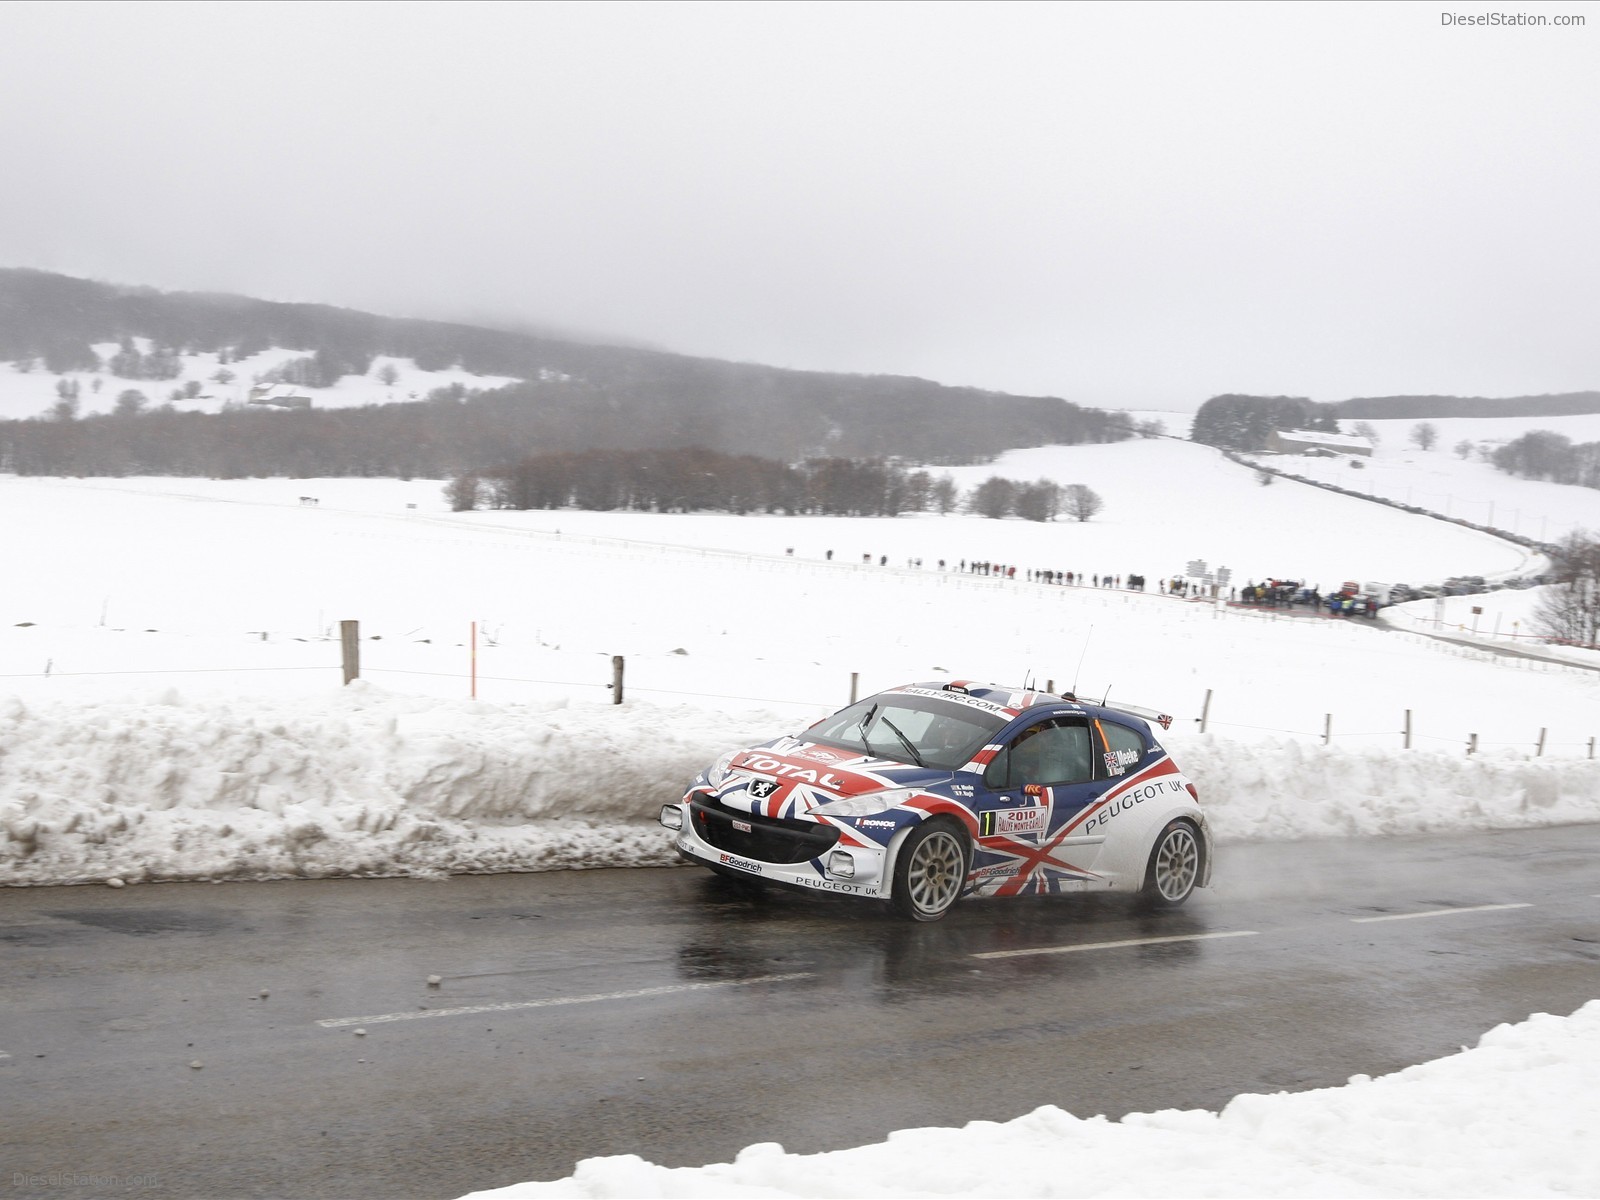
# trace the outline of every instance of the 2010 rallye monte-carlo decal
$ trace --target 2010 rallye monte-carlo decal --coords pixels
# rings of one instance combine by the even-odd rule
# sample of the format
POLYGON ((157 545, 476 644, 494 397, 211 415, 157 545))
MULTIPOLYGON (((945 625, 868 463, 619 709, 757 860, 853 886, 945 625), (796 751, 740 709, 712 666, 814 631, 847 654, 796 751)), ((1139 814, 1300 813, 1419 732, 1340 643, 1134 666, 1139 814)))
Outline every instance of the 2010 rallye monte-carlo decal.
POLYGON ((1195 790, 1153 732, 1150 718, 1164 729, 1171 719, 1143 710, 1081 702, 1071 696, 960 682, 909 684, 861 700, 799 733, 724 755, 695 778, 680 801, 662 807, 660 818, 685 860, 731 876, 887 901, 913 920, 940 920, 960 898, 1096 891, 1137 893, 1155 905, 1178 905, 1210 880, 1211 836, 1195 790))

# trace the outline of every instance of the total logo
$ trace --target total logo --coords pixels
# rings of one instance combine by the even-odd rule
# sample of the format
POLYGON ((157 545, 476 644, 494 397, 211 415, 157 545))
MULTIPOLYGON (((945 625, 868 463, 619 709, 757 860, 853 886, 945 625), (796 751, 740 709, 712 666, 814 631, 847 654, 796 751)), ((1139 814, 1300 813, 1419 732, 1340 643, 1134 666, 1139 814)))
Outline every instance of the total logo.
POLYGON ((733 764, 738 769, 771 774, 781 779, 787 779, 807 783, 837 792, 844 788, 845 782, 833 773, 795 766, 770 755, 757 753, 745 755, 733 764))

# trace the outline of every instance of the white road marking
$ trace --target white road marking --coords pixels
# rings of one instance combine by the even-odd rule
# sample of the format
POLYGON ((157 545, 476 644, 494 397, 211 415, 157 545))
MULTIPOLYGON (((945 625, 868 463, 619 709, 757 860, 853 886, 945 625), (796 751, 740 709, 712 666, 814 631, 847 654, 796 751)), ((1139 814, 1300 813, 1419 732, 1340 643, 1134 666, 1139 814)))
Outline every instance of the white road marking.
POLYGON ((669 985, 637 990, 489 1004, 437 1009, 422 1009, 375 1015, 317 1020, 316 1024, 325 1028, 365 1025, 430 1018, 484 1014, 615 1000, 633 999, 703 990, 782 982, 814 977, 812 972, 795 972, 742 979, 669 985))
POLYGON ((1370 923, 1423 918, 1469 913, 1515 909, 1531 907, 1531 903, 1512 903, 1454 908, 1446 908, 1408 913, 1396 914, 1362 918, 1351 918, 1352 923, 1370 923))
POLYGON ((972 957, 982 959, 993 959, 1052 954, 1058 954, 1136 946, 1151 945, 1248 936, 1257 936, 1260 931, 1233 931, 1223 932, 1123 940, 1119 941, 974 953, 972 957))

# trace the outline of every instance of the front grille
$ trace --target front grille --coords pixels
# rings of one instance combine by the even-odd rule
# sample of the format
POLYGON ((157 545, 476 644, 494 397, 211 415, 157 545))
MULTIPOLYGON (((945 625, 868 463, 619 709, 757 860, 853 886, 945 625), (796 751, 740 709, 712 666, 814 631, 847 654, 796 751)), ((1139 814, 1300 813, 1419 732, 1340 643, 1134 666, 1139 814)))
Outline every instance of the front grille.
POLYGON ((702 794, 691 801, 691 819, 696 833, 705 841, 718 849, 737 856, 774 864, 797 864, 819 857, 833 847, 838 839, 838 830, 813 822, 772 818, 722 808, 711 796, 702 794), (733 827, 735 819, 750 826, 749 832, 733 827))

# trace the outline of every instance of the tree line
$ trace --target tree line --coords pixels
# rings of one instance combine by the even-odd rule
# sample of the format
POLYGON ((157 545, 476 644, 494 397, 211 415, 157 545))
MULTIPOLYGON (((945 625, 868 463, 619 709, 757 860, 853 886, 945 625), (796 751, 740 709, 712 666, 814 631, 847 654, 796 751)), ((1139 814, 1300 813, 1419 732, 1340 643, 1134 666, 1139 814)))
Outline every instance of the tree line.
POLYGON ((1339 418, 1373 418, 1529 417, 1576 415, 1600 413, 1600 391, 1589 391, 1494 398, 1445 395, 1401 395, 1355 398, 1333 403, 1331 407, 1339 418))
MULTIPOLYGON (((58 374, 104 368, 129 381, 171 379, 180 354, 212 353, 225 365, 274 347, 304 352, 277 370, 281 379, 313 391, 333 385, 346 375, 368 373, 379 355, 411 360, 422 370, 453 368, 520 381, 476 396, 457 395, 460 408, 449 413, 467 427, 455 434, 436 429, 435 413, 345 411, 272 435, 273 449, 250 473, 279 473, 287 460, 360 460, 359 473, 371 473, 371 461, 413 456, 406 446, 388 450, 368 444, 381 433, 399 429, 407 439, 424 432, 439 445, 426 456, 447 476, 486 459, 470 445, 483 440, 524 453, 699 446, 718 451, 795 461, 808 456, 894 457, 941 464, 978 463, 1017 446, 1114 442, 1134 435, 1131 417, 1047 396, 1017 396, 908 377, 799 371, 443 322, 383 317, 333 307, 120 287, 34 271, 0 269, 0 361, 58 374), (108 342, 118 347, 105 364, 93 349, 108 342), (336 444, 321 450, 311 442, 327 437, 336 444)), ((94 473, 127 470, 113 461, 146 456, 146 446, 112 447, 126 430, 12 430, 8 432, 58 460, 75 459, 94 473)), ((201 445, 229 441, 239 424, 227 413, 215 428, 171 424, 165 431, 183 438, 187 460, 215 456, 201 445)))
POLYGON ((1596 488, 1600 486, 1600 443, 1575 443, 1567 436, 1548 430, 1533 430, 1493 451, 1491 460, 1498 469, 1523 478, 1596 488))
MULTIPOLYGON (((485 472, 484 464, 514 463, 530 452, 571 455, 599 449, 638 454, 653 448, 678 451, 705 450, 734 461, 746 456, 772 460, 774 455, 750 455, 746 440, 786 447, 802 439, 726 437, 721 445, 697 445, 695 439, 712 434, 701 423, 660 425, 650 414, 603 404, 576 404, 554 385, 533 383, 479 394, 459 386, 437 389, 427 400, 339 409, 269 410, 238 405, 213 414, 181 410, 169 401, 152 406, 141 388, 123 389, 112 412, 78 416, 78 398, 69 385, 46 415, 0 422, 0 470, 18 474, 71 476, 194 475, 218 478, 348 476, 450 478, 467 471, 485 472)), ((871 439, 868 444, 887 447, 878 454, 819 454, 808 444, 776 461, 812 458, 839 462, 894 458, 948 465, 981 460, 1005 448, 1003 438, 968 445, 962 453, 916 453, 934 448, 918 437, 871 439), (887 453, 889 446, 910 446, 906 452, 887 453)))
POLYGON ((1334 406, 1315 402, 1302 397, 1226 394, 1212 397, 1200 406, 1191 427, 1190 440, 1226 449, 1247 452, 1259 451, 1265 447, 1270 434, 1276 431, 1306 429, 1337 433, 1339 428, 1334 406))
POLYGON ((885 459, 811 458, 794 465, 750 455, 728 455, 700 448, 668 450, 597 450, 533 455, 509 465, 465 472, 449 480, 444 490, 454 512, 483 508, 666 512, 712 511, 795 515, 894 516, 910 512, 971 512, 996 519, 1014 515, 1028 520, 1049 521, 1064 512, 1078 520, 1089 520, 1103 507, 1099 496, 1083 485, 1062 486, 1047 480, 1020 482, 993 476, 963 494, 951 476, 885 459))

